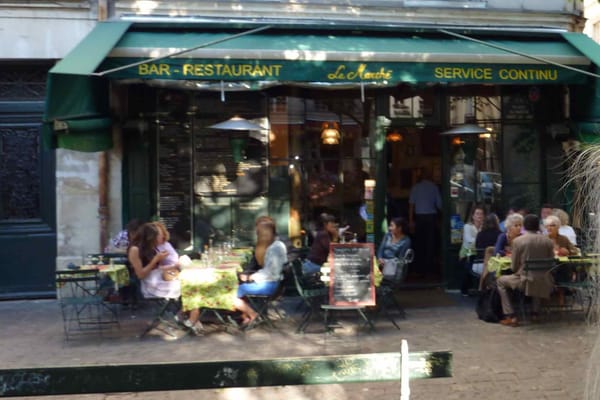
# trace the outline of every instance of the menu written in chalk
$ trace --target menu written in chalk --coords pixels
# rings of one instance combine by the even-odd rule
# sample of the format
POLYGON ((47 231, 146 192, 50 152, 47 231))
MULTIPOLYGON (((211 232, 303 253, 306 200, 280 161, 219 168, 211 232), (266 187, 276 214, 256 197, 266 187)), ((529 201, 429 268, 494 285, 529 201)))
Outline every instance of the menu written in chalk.
POLYGON ((159 132, 158 171, 158 208, 160 220, 165 224, 171 235, 171 241, 176 248, 181 249, 188 247, 191 242, 191 144, 190 133, 183 127, 176 125, 164 125, 159 132))
POLYGON ((373 280, 373 273, 374 248, 372 243, 351 243, 347 244, 330 244, 330 252, 332 263, 330 277, 330 282, 329 303, 332 305, 353 305, 370 306, 375 305, 375 290, 373 280))

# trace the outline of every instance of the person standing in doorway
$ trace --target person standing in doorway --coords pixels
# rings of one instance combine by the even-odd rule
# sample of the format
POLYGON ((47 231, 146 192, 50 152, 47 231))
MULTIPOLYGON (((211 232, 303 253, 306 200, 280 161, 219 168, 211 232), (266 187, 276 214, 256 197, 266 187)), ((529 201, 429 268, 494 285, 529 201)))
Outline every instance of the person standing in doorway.
POLYGON ((437 270, 434 265, 435 256, 436 232, 436 219, 438 211, 441 210, 441 197, 438 186, 431 181, 431 170, 427 167, 422 167, 420 170, 419 182, 415 184, 411 190, 409 200, 409 226, 414 233, 415 263, 417 274, 434 274, 437 270))

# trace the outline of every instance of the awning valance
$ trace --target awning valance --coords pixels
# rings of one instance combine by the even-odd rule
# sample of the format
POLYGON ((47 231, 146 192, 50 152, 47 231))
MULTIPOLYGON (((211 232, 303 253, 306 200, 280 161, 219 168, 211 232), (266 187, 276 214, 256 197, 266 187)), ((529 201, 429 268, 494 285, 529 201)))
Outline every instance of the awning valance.
POLYGON ((112 119, 107 117, 101 117, 97 118, 88 118, 64 120, 54 120, 53 125, 53 129, 57 137, 57 147, 66 148, 73 150, 95 152, 93 151, 109 150, 112 146, 112 119))
MULTIPOLYGON (((45 119, 49 136, 45 142, 55 146, 62 132, 54 130, 53 121, 60 120, 104 119, 109 117, 109 81, 122 79, 175 80, 203 82, 235 82, 285 84, 313 84, 392 86, 402 83, 559 84, 584 84, 590 77, 577 71, 590 71, 592 63, 600 65, 599 46, 581 34, 575 33, 529 37, 487 36, 482 40, 474 41, 437 32, 368 32, 274 29, 244 31, 231 29, 186 26, 156 27, 119 21, 100 22, 80 44, 49 72, 45 119)), ((98 135, 110 135, 110 128, 93 130, 98 135)))
POLYGON ((209 32, 183 31, 152 31, 132 30, 127 32, 105 59, 99 70, 106 71, 155 57, 162 57, 178 52, 178 56, 163 58, 105 75, 117 79, 140 78, 144 79, 307 82, 336 83, 364 83, 386 85, 394 85, 400 83, 436 82, 485 83, 506 84, 583 83, 587 78, 576 72, 540 61, 547 60, 555 64, 572 66, 585 71, 590 64, 590 59, 573 45, 559 35, 553 37, 521 39, 486 39, 490 44, 532 55, 534 59, 475 42, 439 34, 394 36, 388 32, 381 35, 326 32, 322 34, 262 32, 224 41, 212 46, 182 53, 187 48, 192 48, 200 43, 217 41, 231 35, 230 31, 209 32))
POLYGON ((49 71, 47 82, 46 108, 44 118, 44 146, 49 147, 60 147, 83 151, 97 151, 109 149, 112 145, 111 124, 105 122, 110 120, 108 82, 108 78, 91 75, 102 62, 131 24, 130 22, 112 22, 98 24, 91 33, 49 71), (57 120, 67 120, 72 121, 69 130, 55 130, 55 124, 57 120), (105 121, 101 125, 97 121, 105 121), (82 125, 87 128, 81 130, 82 125))

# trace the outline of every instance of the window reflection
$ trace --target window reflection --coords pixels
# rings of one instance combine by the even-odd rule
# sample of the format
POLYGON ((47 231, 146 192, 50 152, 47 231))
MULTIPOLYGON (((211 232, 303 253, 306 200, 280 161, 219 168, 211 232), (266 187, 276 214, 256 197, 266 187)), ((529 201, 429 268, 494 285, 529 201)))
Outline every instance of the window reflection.
POLYGON ((449 125, 454 126, 470 123, 484 128, 489 132, 485 133, 453 136, 449 138, 450 142, 451 165, 449 171, 449 187, 453 214, 459 214, 462 220, 465 221, 470 208, 474 203, 483 204, 487 211, 501 212, 502 178, 499 152, 501 105, 500 96, 476 96, 472 97, 449 97, 449 125))
POLYGON ((364 179, 373 175, 370 170, 373 164, 370 159, 368 118, 372 111, 358 98, 316 98, 279 97, 271 99, 269 107, 272 130, 276 132, 286 131, 289 142, 289 151, 286 159, 273 157, 281 152, 270 152, 270 164, 288 162, 291 181, 290 209, 291 220, 290 232, 300 231, 300 226, 310 233, 313 229, 320 213, 327 212, 335 215, 342 223, 351 225, 351 230, 364 237, 364 222, 360 216, 359 211, 363 198, 364 179), (334 143, 323 140, 323 127, 335 127, 339 134, 339 141, 334 143), (369 110, 366 119, 364 113, 365 107, 369 110))

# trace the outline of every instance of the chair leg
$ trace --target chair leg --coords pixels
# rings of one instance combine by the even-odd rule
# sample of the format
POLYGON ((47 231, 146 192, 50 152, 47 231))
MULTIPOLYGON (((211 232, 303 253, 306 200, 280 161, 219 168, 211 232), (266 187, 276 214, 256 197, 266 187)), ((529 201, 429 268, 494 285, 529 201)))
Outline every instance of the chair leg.
POLYGON ((329 313, 328 314, 328 309, 325 309, 324 312, 324 325, 326 333, 332 332, 332 330, 329 325, 328 317, 329 313))
MULTIPOLYGON (((151 322, 148 327, 144 330, 140 336, 141 339, 146 336, 151 330, 156 328, 162 323, 164 323, 171 327, 177 327, 174 323, 164 318, 165 313, 168 311, 169 307, 173 306, 177 303, 172 299, 161 301, 160 307, 155 317, 151 322)), ((163 331, 169 335, 175 337, 174 333, 167 331, 163 331)))
MULTIPOLYGON (((380 307, 380 312, 383 312, 387 319, 391 321, 392 323, 396 328, 396 329, 400 330, 400 328, 393 317, 388 311, 387 307, 383 302, 380 307)), ((402 317, 405 318, 404 313, 402 317)))
POLYGON ((253 324, 253 327, 261 323, 265 323, 267 325, 271 328, 275 329, 275 327, 268 315, 268 309, 270 298, 265 296, 246 296, 247 299, 251 307, 255 310, 257 314, 257 318, 253 324))
MULTIPOLYGON (((364 320, 365 324, 369 326, 371 331, 375 330, 375 327, 372 320, 370 320, 362 309, 358 308, 357 311, 361 318, 364 320)), ((393 321, 395 326, 399 329, 399 328, 395 323, 395 321, 391 320, 393 321)))
POLYGON ((296 333, 304 333, 306 329, 310 324, 314 311, 312 307, 309 307, 305 312, 302 317, 302 319, 296 331, 296 333))

